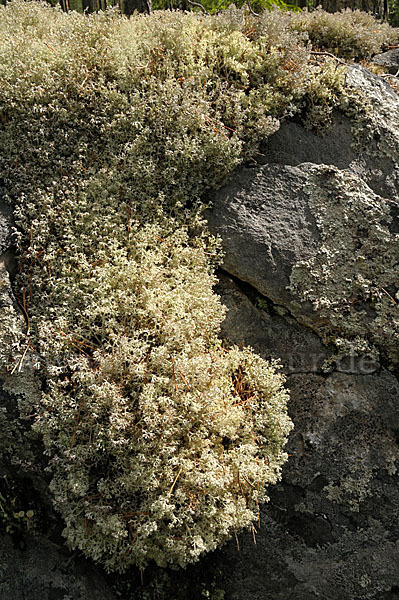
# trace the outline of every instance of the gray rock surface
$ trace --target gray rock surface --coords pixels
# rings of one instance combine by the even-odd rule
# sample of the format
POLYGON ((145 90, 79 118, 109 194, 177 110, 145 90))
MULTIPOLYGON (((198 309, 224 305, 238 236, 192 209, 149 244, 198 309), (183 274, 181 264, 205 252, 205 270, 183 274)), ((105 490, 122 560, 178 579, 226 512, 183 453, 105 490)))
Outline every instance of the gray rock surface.
POLYGON ((232 181, 217 194, 212 196, 213 206, 208 219, 210 227, 222 236, 226 253, 225 266, 227 271, 250 283, 262 292, 262 287, 275 302, 288 302, 286 288, 292 266, 299 256, 303 260, 312 255, 320 240, 320 235, 308 203, 308 196, 304 190, 310 172, 318 165, 329 165, 357 177, 376 194, 394 201, 399 199, 399 97, 386 82, 361 67, 350 68, 347 78, 348 85, 363 94, 375 109, 370 117, 374 131, 369 133, 364 126, 337 112, 333 116, 333 124, 321 135, 306 129, 299 124, 292 122, 284 123, 278 132, 272 136, 263 152, 265 165, 258 168, 248 167, 238 169, 232 181), (363 135, 363 144, 358 143, 363 135))
POLYGON ((107 585, 102 574, 89 563, 70 555, 61 547, 43 538, 28 537, 24 539, 23 549, 19 547, 9 536, 1 538, 0 553, 0 600, 113 600, 114 598, 107 585))
MULTIPOLYGON (((383 281, 387 281, 384 266, 371 269, 364 261, 364 255, 373 255, 377 264, 379 256, 384 263, 390 242, 385 239, 377 240, 375 232, 384 228, 391 210, 394 216, 399 207, 399 203, 390 199, 385 202, 351 169, 339 170, 335 167, 303 163, 296 166, 273 164, 239 170, 233 181, 215 196, 213 207, 208 216, 208 222, 212 232, 221 236, 225 253, 224 268, 228 273, 249 284, 276 304, 284 305, 302 323, 322 332, 327 325, 336 331, 344 331, 350 338, 362 334, 358 311, 363 310, 361 317, 364 323, 364 335, 368 335, 366 323, 381 319, 367 307, 368 298, 365 291, 359 292, 352 281, 354 272, 359 273, 364 280, 377 277, 379 269, 384 271, 383 281), (353 313, 345 326, 339 322, 345 310, 353 313), (331 298, 331 306, 323 311, 324 297, 331 298), (358 304, 346 306, 352 298, 358 298, 358 304), (358 204, 355 209, 350 204, 350 197, 358 204)), ((396 218, 393 217, 388 238, 392 238, 392 258, 387 259, 386 270, 390 262, 397 262, 396 218)), ((392 273, 393 286, 399 276, 397 266, 392 273)))
POLYGON ((388 51, 375 55, 371 61, 375 64, 386 67, 389 73, 393 74, 397 74, 399 70, 399 48, 394 48, 388 51))
POLYGON ((304 189, 308 175, 303 168, 283 165, 265 165, 258 169, 250 168, 240 169, 230 184, 221 190, 214 198, 212 209, 208 215, 208 222, 212 232, 222 237, 225 254, 224 261, 224 269, 241 280, 250 284, 275 303, 290 306, 296 301, 288 289, 292 267, 300 258, 307 259, 316 255, 320 239, 315 219, 309 208, 308 197, 304 189))
POLYGON ((291 598, 306 600, 317 598, 340 600, 396 598, 395 589, 399 589, 399 573, 396 566, 399 555, 399 478, 397 470, 399 454, 399 384, 397 378, 383 367, 372 373, 335 372, 324 375, 314 371, 310 357, 314 352, 326 355, 313 333, 297 324, 293 326, 292 317, 273 316, 270 327, 270 315, 255 306, 235 283, 224 276, 220 285, 223 300, 230 310, 225 327, 231 341, 241 343, 242 334, 236 324, 240 323, 251 332, 248 341, 267 358, 279 353, 283 361, 288 361, 287 382, 291 394, 290 413, 295 425, 288 446, 290 457, 285 466, 282 482, 270 491, 271 501, 262 508, 261 523, 255 545, 251 534, 239 535, 240 553, 233 542, 222 550, 218 559, 230 567, 222 586, 228 600, 287 600, 291 598), (295 368, 300 364, 303 372, 293 372, 288 359, 293 351, 295 368), (304 338, 302 348, 300 342, 301 332, 304 338))
POLYGON ((395 309, 385 298, 375 301, 374 289, 396 303, 394 296, 398 289, 399 172, 399 97, 387 83, 360 67, 353 67, 348 74, 348 85, 364 96, 369 104, 368 114, 351 118, 335 113, 332 126, 320 136, 295 123, 286 123, 271 139, 263 154, 269 164, 239 168, 232 181, 213 196, 213 205, 207 216, 211 231, 221 236, 225 253, 224 267, 227 272, 250 285, 277 304, 284 305, 301 323, 313 328, 325 340, 342 337, 341 346, 349 344, 367 347, 371 352, 384 352, 385 345, 390 359, 399 361, 395 309), (393 339, 390 331, 381 329, 381 323, 393 322, 393 339))
POLYGON ((221 330, 222 337, 240 346, 249 345, 259 354, 268 359, 284 360, 282 366, 287 375, 302 373, 320 373, 323 364, 329 357, 331 353, 322 343, 319 337, 309 329, 303 327, 281 306, 269 302, 254 289, 247 286, 241 281, 237 283, 224 273, 219 273, 219 283, 216 289, 228 311, 221 330))
MULTIPOLYGON (((209 221, 211 228, 222 236, 226 256, 219 291, 229 310, 222 333, 235 344, 249 343, 266 358, 279 356, 284 365, 291 396, 290 413, 295 425, 288 445, 289 458, 280 484, 270 491, 271 501, 263 507, 255 546, 251 533, 239 536, 240 553, 233 542, 225 547, 217 558, 228 572, 222 583, 226 599, 299 600, 378 600, 399 598, 399 574, 396 567, 399 556, 399 478, 397 470, 399 454, 399 382, 394 372, 364 356, 345 355, 328 373, 320 369, 332 349, 321 344, 322 326, 317 321, 318 316, 292 287, 292 272, 297 261, 309 262, 322 280, 323 252, 335 251, 336 287, 340 286, 342 258, 356 271, 356 250, 366 248, 362 241, 362 205, 367 206, 364 223, 367 230, 373 210, 382 211, 378 227, 392 243, 394 262, 399 263, 398 232, 399 97, 384 81, 357 66, 348 73, 348 83, 370 100, 374 131, 370 136, 357 119, 334 113, 332 126, 322 137, 293 122, 284 124, 264 149, 263 165, 240 169, 231 183, 215 195, 209 221), (337 239, 337 248, 327 244, 322 219, 356 190, 360 195, 356 210, 359 229, 352 235, 349 213, 338 211, 328 222, 331 238, 337 239), (315 213, 314 206, 325 202, 325 210, 315 213), (350 195, 345 193, 345 184, 352 186, 350 195)), ((356 307, 362 313, 356 324, 367 331, 374 317, 367 307, 356 307)), ((388 329, 394 331, 395 311, 388 329)), ((399 286, 397 266, 393 280, 399 286)), ((373 251, 367 260, 373 263, 373 251)), ((396 329, 393 334, 398 346, 396 329)))

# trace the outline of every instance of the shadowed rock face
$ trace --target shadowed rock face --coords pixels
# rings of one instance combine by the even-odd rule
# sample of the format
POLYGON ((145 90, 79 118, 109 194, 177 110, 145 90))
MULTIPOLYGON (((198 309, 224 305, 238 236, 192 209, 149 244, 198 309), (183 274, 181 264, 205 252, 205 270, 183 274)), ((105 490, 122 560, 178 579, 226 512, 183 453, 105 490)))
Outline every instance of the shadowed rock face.
POLYGON ((82 559, 78 562, 73 560, 63 548, 43 538, 39 539, 33 537, 26 540, 20 548, 8 537, 2 539, 0 550, 0 598, 6 600, 38 599, 47 600, 64 600, 68 599, 79 600, 112 600, 114 596, 109 589, 100 572, 93 568, 91 564, 82 559))
POLYGON ((309 209, 308 199, 304 189, 306 182, 306 172, 299 167, 275 165, 266 165, 257 169, 251 168, 239 170, 231 183, 227 186, 214 198, 213 207, 208 216, 208 222, 211 230, 222 237, 225 252, 224 269, 241 280, 249 283, 275 303, 287 305, 296 301, 288 290, 292 268, 301 256, 305 259, 315 257, 320 241, 315 219, 309 209))
POLYGON ((373 57, 372 62, 378 65, 385 66, 388 70, 388 72, 394 75, 399 71, 399 48, 395 48, 382 53, 377 55, 373 57))
POLYGON ((250 331, 248 341, 267 358, 280 354, 283 361, 291 355, 293 360, 285 369, 291 396, 290 414, 295 424, 288 446, 290 457, 284 468, 283 480, 270 493, 271 501, 262 508, 261 523, 255 547, 251 534, 239 535, 240 553, 233 543, 221 551, 221 556, 231 567, 225 580, 226 598, 238 600, 248 597, 265 600, 294 598, 309 599, 320 597, 324 599, 379 598, 380 591, 388 592, 399 583, 395 566, 399 550, 399 499, 396 466, 398 457, 399 389, 397 378, 382 366, 373 372, 362 374, 354 362, 340 365, 341 371, 323 373, 314 368, 315 358, 322 362, 329 353, 313 333, 295 323, 290 315, 273 315, 255 307, 236 282, 222 275, 220 289, 224 303, 230 308, 224 331, 235 344, 242 342, 242 331, 250 331))
MULTIPOLYGON (((397 470, 399 455, 399 384, 395 350, 398 346, 399 234, 399 99, 388 85, 359 67, 350 70, 347 84, 363 92, 372 103, 372 130, 355 118, 335 113, 332 128, 321 137, 295 123, 285 123, 263 151, 266 158, 261 166, 238 169, 230 184, 215 194, 208 216, 211 229, 222 237, 226 255, 217 290, 228 310, 221 334, 228 342, 251 346, 265 358, 280 359, 291 395, 290 414, 295 426, 288 443, 289 458, 280 483, 270 490, 270 502, 261 509, 260 524, 192 567, 176 572, 152 568, 144 574, 144 586, 136 572, 107 577, 80 556, 72 557, 62 545, 57 518, 50 509, 43 466, 32 472, 27 456, 24 469, 17 471, 12 461, 13 447, 22 439, 16 402, 2 390, 0 473, 28 479, 34 490, 41 490, 43 504, 48 508, 48 530, 35 539, 24 533, 4 538, 0 547, 0 600, 28 599, 122 600, 291 600, 393 600, 399 596, 399 476, 397 470), (362 355, 361 347, 373 355, 362 355)), ((10 212, 0 207, 0 304, 1 310, 14 304, 6 264, 10 265, 10 212)))

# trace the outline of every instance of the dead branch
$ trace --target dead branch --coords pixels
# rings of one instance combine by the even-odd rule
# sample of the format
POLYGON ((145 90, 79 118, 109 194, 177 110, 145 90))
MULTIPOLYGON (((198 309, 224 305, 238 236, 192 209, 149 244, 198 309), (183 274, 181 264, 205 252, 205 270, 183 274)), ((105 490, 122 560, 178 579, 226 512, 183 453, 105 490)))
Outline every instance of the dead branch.
POLYGON ((326 51, 311 51, 310 54, 314 56, 327 56, 334 59, 335 60, 339 63, 345 65, 347 65, 347 63, 334 55, 333 54, 326 51))
POLYGON ((210 16, 210 15, 203 5, 201 3, 191 0, 187 0, 190 5, 196 6, 200 8, 203 12, 205 15, 210 16))

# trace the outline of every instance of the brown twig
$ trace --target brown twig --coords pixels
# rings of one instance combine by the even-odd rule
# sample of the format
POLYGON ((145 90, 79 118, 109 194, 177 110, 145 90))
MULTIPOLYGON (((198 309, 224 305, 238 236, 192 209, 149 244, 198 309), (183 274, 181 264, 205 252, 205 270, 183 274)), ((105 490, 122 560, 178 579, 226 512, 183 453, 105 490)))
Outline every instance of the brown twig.
POLYGON ((72 438, 70 446, 70 449, 71 451, 75 442, 76 435, 78 426, 80 421, 80 416, 82 404, 82 399, 79 403, 78 413, 77 415, 76 422, 72 438))
POLYGON ((249 480, 246 476, 243 476, 245 480, 253 489, 257 489, 249 480))
POLYGON ((210 15, 203 5, 201 3, 191 0, 187 0, 190 5, 196 6, 200 8, 203 12, 205 15, 210 16, 210 15))
POLYGON ((384 288, 380 288, 382 292, 383 291, 386 294, 395 305, 399 304, 398 303, 384 288))
POLYGON ((348 64, 337 57, 333 54, 326 51, 312 51, 311 50, 310 55, 317 56, 327 56, 334 59, 335 60, 339 63, 346 66, 348 64))
POLYGON ((188 389, 192 389, 191 388, 190 384, 187 381, 185 377, 179 368, 178 369, 179 373, 184 383, 188 389))
POLYGON ((175 478, 173 483, 169 491, 168 495, 170 496, 172 493, 177 481, 181 474, 182 470, 183 467, 181 467, 178 473, 175 478))
POLYGON ((75 338, 70 338, 65 332, 60 329, 56 327, 55 326, 55 330, 65 337, 70 344, 84 354, 89 357, 91 357, 91 355, 84 351, 81 347, 81 346, 85 346, 91 350, 97 350, 97 348, 96 347, 92 345, 79 340, 75 338))
POLYGON ((251 524, 252 533, 253 539, 255 545, 257 544, 256 539, 256 534, 257 532, 253 524, 251 524))

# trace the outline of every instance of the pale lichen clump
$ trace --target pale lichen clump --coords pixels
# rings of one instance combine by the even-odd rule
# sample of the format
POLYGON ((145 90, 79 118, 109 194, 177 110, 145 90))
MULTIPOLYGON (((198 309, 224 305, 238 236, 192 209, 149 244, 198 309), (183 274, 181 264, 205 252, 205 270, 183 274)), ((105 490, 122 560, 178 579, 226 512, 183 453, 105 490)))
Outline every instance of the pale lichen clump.
POLYGON ((313 11, 303 11, 296 13, 292 13, 290 19, 291 27, 296 31, 308 34, 313 46, 317 49, 326 50, 346 59, 358 60, 363 59, 370 59, 372 55, 379 53, 385 47, 397 44, 399 40, 399 32, 397 28, 391 27, 388 23, 377 21, 371 14, 358 10, 345 9, 333 14, 325 11, 320 6, 313 11))
POLYGON ((54 504, 64 518, 67 542, 111 570, 121 571, 134 564, 186 565, 220 544, 258 517, 259 503, 267 499, 267 485, 276 482, 286 457, 283 448, 292 425, 287 415, 287 394, 274 364, 268 364, 248 349, 224 348, 217 336, 225 312, 213 289, 220 245, 207 234, 198 198, 207 188, 220 186, 227 174, 279 126, 278 118, 293 111, 296 99, 306 94, 308 50, 293 35, 291 49, 274 47, 274 38, 256 34, 242 16, 228 30, 221 20, 168 12, 126 20, 113 11, 90 16, 64 13, 43 3, 15 1, 0 9, 0 161, 7 200, 13 205, 19 264, 14 290, 19 305, 2 312, 1 365, 8 389, 20 397, 20 407, 46 445, 54 504))

